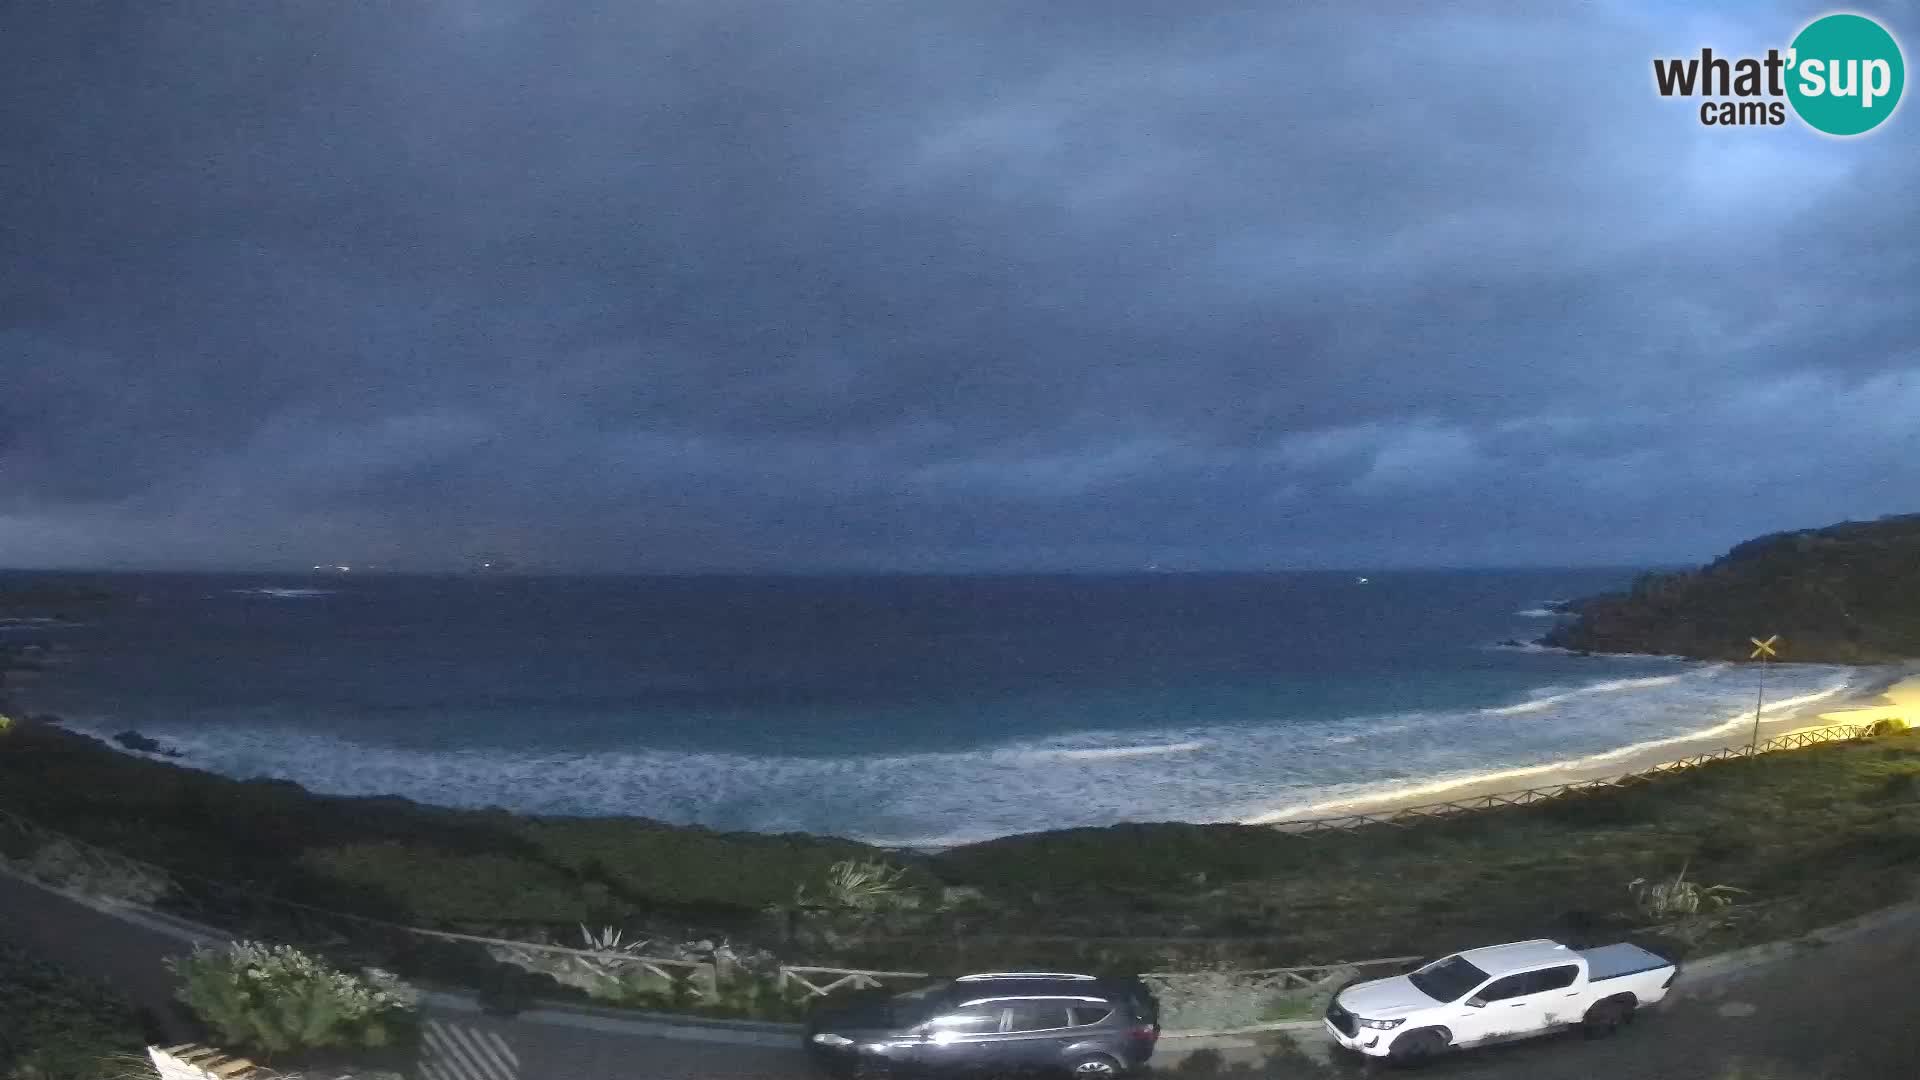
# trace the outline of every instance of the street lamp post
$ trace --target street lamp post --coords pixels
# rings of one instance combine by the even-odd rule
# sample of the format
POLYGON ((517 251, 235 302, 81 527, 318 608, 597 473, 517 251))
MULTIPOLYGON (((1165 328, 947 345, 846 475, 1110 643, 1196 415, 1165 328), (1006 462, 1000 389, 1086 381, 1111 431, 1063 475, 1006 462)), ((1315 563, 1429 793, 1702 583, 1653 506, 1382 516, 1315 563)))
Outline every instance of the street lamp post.
POLYGON ((1749 750, 1749 756, 1757 755, 1764 693, 1764 680, 1768 661, 1776 655, 1774 647, 1780 637, 1776 634, 1763 641, 1757 638, 1749 638, 1755 647, 1749 658, 1761 661, 1761 669, 1756 696, 1755 724, 1749 750))

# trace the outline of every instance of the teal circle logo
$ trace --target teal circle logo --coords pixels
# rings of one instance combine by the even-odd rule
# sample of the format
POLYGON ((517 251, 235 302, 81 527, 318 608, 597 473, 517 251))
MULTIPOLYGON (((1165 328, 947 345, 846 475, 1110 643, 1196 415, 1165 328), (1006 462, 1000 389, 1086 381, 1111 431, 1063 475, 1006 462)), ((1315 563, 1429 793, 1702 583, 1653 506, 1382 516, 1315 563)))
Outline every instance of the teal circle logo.
POLYGON ((1853 14, 1832 14, 1813 21, 1796 36, 1790 48, 1788 96, 1796 113, 1811 127, 1834 136, 1853 136, 1869 131, 1884 121, 1897 107, 1904 85, 1904 63, 1901 51, 1891 34, 1870 18, 1853 14))

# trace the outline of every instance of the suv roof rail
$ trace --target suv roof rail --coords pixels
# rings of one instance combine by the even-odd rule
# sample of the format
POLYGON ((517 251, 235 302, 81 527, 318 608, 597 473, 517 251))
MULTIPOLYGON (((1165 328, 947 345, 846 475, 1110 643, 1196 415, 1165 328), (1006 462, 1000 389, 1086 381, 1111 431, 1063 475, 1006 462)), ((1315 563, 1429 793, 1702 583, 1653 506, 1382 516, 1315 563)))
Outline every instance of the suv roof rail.
POLYGON ((1004 979, 1052 979, 1078 981, 1097 981, 1097 976, 1074 973, 1046 972, 991 972, 964 975, 957 978, 955 982, 977 982, 1004 979))

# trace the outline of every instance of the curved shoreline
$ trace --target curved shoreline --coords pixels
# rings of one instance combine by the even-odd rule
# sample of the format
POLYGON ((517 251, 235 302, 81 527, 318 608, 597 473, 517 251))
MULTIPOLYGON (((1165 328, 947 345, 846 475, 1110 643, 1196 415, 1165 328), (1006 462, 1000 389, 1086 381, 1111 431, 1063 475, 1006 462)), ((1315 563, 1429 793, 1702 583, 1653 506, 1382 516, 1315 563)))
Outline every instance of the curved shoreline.
MULTIPOLYGON (((1751 711, 1695 733, 1642 742, 1568 760, 1418 784, 1412 787, 1288 807, 1240 820, 1241 825, 1278 825, 1307 819, 1393 811, 1428 804, 1599 779, 1645 771, 1667 762, 1728 749, 1742 749, 1750 745, 1753 731, 1751 711)), ((1855 669, 1865 676, 1860 684, 1763 705, 1758 737, 1762 740, 1836 724, 1865 723, 1903 710, 1920 720, 1920 661, 1855 669), (1844 708, 1834 709, 1833 697, 1839 697, 1844 708)))

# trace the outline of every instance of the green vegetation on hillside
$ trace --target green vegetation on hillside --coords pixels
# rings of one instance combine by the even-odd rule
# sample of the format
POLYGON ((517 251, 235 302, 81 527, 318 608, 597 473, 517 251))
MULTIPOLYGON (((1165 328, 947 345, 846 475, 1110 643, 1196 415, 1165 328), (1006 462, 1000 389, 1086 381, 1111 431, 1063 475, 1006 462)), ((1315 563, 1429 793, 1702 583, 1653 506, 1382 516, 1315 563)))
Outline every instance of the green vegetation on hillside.
POLYGON ((1571 606, 1576 617, 1547 634, 1546 643, 1579 650, 1653 653, 1709 659, 1747 659, 1750 636, 1782 635, 1781 660, 1857 664, 1920 656, 1920 514, 1765 536, 1739 544, 1711 564, 1695 571, 1643 575, 1627 593, 1588 598, 1571 606))
MULTIPOLYGON (((424 807, 403 800, 319 798, 289 783, 244 783, 117 753, 89 738, 28 724, 0 743, 0 807, 153 862, 313 903, 416 925, 580 944, 579 923, 643 934, 728 936, 794 962, 916 971, 1065 964, 1138 970, 1183 970, 1211 963, 1247 967, 1434 952, 1533 934, 1583 941, 1644 934, 1650 920, 1628 888, 1635 879, 1669 879, 1685 865, 1690 881, 1742 890, 1665 948, 1678 950, 1783 936, 1912 895, 1920 851, 1920 739, 1911 734, 1725 762, 1608 791, 1413 825, 1308 837, 1252 826, 1160 824, 1072 830, 1008 838, 931 855, 908 855, 825 838, 722 833, 630 819, 535 818, 424 807), (824 896, 831 866, 848 858, 886 861, 903 869, 901 901, 856 914, 801 910, 795 895, 824 896)), ((206 919, 240 918, 196 888, 157 902, 206 919)), ((0 854, 25 861, 31 838, 0 828, 0 854)), ((358 959, 408 970, 413 958, 374 953, 358 959)), ((285 941, 292 930, 250 924, 236 929, 285 941)))

